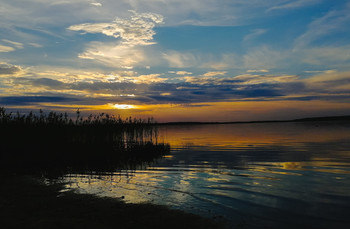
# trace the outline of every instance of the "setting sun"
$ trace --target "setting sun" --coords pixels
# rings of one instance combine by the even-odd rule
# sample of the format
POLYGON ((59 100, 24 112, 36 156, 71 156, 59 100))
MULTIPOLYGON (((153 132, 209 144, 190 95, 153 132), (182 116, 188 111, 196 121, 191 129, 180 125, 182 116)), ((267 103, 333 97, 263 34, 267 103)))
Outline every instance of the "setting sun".
POLYGON ((112 106, 117 109, 133 109, 137 108, 137 107, 133 105, 123 104, 113 104, 112 106))

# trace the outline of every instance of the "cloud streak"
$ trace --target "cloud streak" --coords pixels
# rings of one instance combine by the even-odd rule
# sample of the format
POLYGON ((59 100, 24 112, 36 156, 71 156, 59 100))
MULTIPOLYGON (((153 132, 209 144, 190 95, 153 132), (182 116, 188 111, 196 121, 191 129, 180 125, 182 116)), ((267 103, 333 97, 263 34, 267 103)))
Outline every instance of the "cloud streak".
POLYGON ((307 31, 300 36, 295 40, 295 49, 301 49, 312 43, 325 37, 330 35, 330 34, 339 32, 343 33, 347 31, 348 26, 350 22, 350 16, 349 14, 350 6, 348 3, 343 9, 339 10, 332 10, 330 11, 322 17, 316 19, 309 24, 307 31))
POLYGON ((276 10, 286 10, 295 9, 307 6, 314 5, 318 3, 322 2, 322 0, 294 0, 290 1, 287 1, 289 2, 280 5, 274 6, 268 9, 267 12, 273 11, 276 10))
POLYGON ((12 47, 3 45, 0 45, 0 52, 11 52, 16 50, 12 47))
POLYGON ((250 33, 245 36, 244 35, 243 41, 246 42, 250 41, 260 36, 261 35, 265 34, 268 31, 265 29, 256 29, 252 31, 250 32, 252 33, 250 33))

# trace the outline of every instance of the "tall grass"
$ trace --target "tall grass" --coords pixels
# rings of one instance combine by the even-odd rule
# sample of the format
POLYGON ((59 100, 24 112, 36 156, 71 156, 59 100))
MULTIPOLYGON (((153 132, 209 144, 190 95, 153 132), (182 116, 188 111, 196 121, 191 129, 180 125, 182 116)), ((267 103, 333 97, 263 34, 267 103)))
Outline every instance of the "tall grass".
POLYGON ((158 131, 153 118, 143 119, 138 119, 130 117, 123 119, 119 116, 115 116, 102 113, 97 115, 90 115, 84 118, 78 109, 74 118, 69 117, 67 113, 58 113, 54 112, 44 113, 41 109, 37 115, 32 112, 25 114, 7 112, 5 108, 0 107, 0 134, 1 170, 8 172, 35 173, 60 175, 71 172, 112 172, 117 169, 128 168, 134 168, 140 165, 147 164, 160 157, 170 152, 170 145, 158 142, 158 131))

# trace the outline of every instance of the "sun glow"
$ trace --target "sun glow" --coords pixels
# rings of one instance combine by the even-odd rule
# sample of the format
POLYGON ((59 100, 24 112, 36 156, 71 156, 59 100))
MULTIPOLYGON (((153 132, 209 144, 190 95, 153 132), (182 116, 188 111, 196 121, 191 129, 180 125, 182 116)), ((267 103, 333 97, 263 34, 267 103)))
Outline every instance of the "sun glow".
POLYGON ((112 106, 117 109, 133 109, 137 108, 137 107, 133 105, 123 104, 113 104, 112 106))

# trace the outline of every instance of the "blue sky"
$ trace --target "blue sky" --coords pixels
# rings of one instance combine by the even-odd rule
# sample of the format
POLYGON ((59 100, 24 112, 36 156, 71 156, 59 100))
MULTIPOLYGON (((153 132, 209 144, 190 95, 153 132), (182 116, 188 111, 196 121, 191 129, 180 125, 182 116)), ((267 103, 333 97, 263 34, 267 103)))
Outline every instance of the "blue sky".
POLYGON ((161 121, 238 121, 264 119, 285 119, 309 116, 345 115, 350 113, 350 16, 350 0, 331 1, 327 0, 179 0, 118 0, 56 0, 0 0, 0 106, 22 111, 39 109, 63 111, 80 109, 84 112, 104 112, 145 117, 152 116, 161 121))

